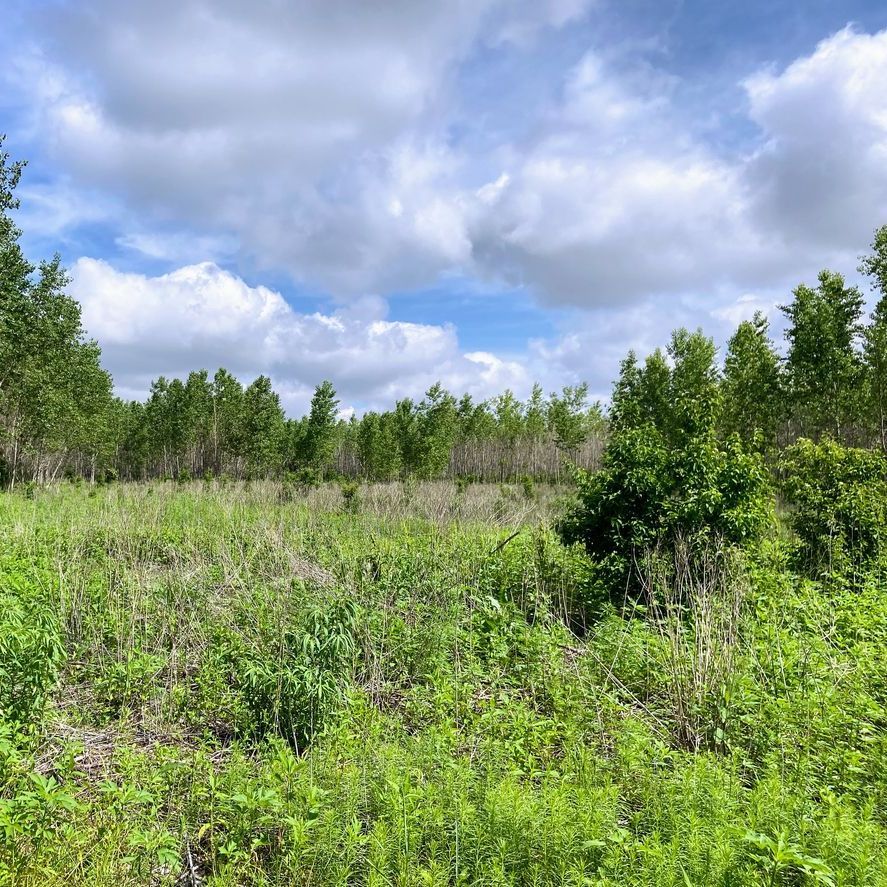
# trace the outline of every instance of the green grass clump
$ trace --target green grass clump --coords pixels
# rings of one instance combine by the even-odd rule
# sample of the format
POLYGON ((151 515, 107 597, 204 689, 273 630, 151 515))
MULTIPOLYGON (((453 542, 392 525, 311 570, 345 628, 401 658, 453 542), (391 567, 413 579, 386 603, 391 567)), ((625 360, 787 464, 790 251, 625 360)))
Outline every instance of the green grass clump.
POLYGON ((418 484, 405 502, 397 485, 365 486, 346 508, 338 485, 313 489, 196 482, 77 489, 72 484, 0 499, 0 884, 31 885, 451 885, 866 885, 887 883, 887 597, 878 580, 840 586, 797 575, 787 543, 766 542, 740 562, 711 551, 705 571, 681 572, 681 556, 648 571, 648 595, 615 600, 581 549, 563 545, 549 528, 547 491, 528 495, 475 485, 455 502, 451 486, 418 484))

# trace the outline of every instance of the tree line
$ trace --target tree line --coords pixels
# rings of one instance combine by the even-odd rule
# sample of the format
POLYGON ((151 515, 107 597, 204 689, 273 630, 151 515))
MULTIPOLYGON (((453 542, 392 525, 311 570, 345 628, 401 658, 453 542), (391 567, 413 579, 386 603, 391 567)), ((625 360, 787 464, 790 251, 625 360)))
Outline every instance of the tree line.
POLYGON ((0 141, 0 480, 7 488, 23 481, 46 482, 65 477, 134 479, 231 475, 237 477, 292 476, 310 480, 338 474, 374 480, 450 476, 500 481, 525 475, 559 479, 565 462, 595 468, 610 426, 619 421, 674 423, 675 386, 681 387, 682 405, 718 392, 717 426, 721 437, 737 435, 746 447, 769 453, 800 437, 824 437, 887 450, 887 225, 877 231, 871 251, 860 264, 879 300, 865 323, 863 294, 836 272, 822 271, 815 286, 799 285, 782 309, 787 321, 785 355, 778 350, 762 313, 739 324, 719 364, 715 343, 701 332, 676 331, 669 345, 640 360, 631 352, 622 363, 609 411, 589 401, 587 384, 568 386, 547 396, 538 384, 525 402, 509 391, 485 401, 456 396, 435 383, 419 401, 404 397, 390 410, 342 420, 334 384, 326 380, 316 387, 307 416, 288 419, 267 375, 244 385, 226 369, 192 371, 185 380, 157 378, 144 402, 115 398, 111 376, 102 368, 100 348, 83 330, 79 303, 64 292, 68 281, 58 256, 35 265, 25 257, 12 213, 19 206, 15 193, 24 164, 12 161, 0 141), (684 390, 692 378, 701 385, 698 392, 684 390))

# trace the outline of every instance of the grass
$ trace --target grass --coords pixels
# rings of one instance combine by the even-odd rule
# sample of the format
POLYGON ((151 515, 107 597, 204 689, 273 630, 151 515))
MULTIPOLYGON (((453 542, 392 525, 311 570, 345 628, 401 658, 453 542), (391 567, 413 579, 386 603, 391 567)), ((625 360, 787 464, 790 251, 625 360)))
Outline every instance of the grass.
POLYGON ((854 592, 802 579, 787 570, 782 542, 714 577, 701 596, 706 618, 682 623, 678 597, 644 614, 604 600, 582 552, 562 547, 549 528, 559 491, 444 483, 365 486, 346 497, 332 484, 306 493, 275 484, 157 484, 89 488, 60 487, 0 498, 0 677, 0 883, 22 885, 522 884, 621 885, 885 884, 887 874, 887 592, 873 584, 854 592))

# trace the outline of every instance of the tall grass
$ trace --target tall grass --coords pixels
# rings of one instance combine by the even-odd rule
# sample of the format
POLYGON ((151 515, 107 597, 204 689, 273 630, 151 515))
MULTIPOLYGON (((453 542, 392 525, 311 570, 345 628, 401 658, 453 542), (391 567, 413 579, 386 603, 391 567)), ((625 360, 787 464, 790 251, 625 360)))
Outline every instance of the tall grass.
POLYGON ((562 546, 546 527, 558 506, 558 490, 450 484, 362 486, 351 505, 334 484, 297 495, 278 483, 194 483, 39 489, 33 497, 0 497, 1 673, 18 677, 15 706, 0 700, 0 885, 468 884, 727 885, 887 882, 887 718, 887 611, 883 590, 873 586, 825 604, 817 586, 786 573, 780 545, 741 565, 722 550, 662 552, 650 562, 646 610, 615 610, 582 552, 562 546))

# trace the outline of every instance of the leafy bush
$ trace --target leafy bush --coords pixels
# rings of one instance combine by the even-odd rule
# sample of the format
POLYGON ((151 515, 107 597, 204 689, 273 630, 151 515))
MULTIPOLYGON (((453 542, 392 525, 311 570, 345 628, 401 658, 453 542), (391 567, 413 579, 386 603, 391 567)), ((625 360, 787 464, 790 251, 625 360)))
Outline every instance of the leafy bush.
POLYGON ((521 475, 520 481, 524 496, 527 501, 532 501, 536 499, 536 491, 534 479, 529 475, 521 475))
POLYGON ((602 469, 595 474, 579 471, 577 506, 561 521, 560 532, 567 541, 580 541, 598 562, 612 591, 624 591, 638 579, 637 562, 656 547, 670 549, 679 538, 692 547, 713 536, 728 543, 744 544, 757 538, 766 524, 769 511, 767 474, 760 456, 745 451, 736 434, 723 440, 718 431, 722 408, 715 345, 701 333, 676 330, 668 350, 671 366, 661 351, 654 352, 640 369, 632 353, 624 362, 614 390, 611 414, 611 435, 603 457, 602 469))
POLYGON ((45 599, 38 586, 14 562, 0 565, 0 719, 24 726, 39 718, 48 694, 54 684, 63 653, 56 615, 45 599))
POLYGON ((249 732, 257 736, 276 732, 299 748, 305 748, 323 725, 325 719, 341 701, 343 689, 356 654, 356 604, 345 599, 326 607, 311 609, 301 631, 288 631, 273 650, 248 653, 238 678, 250 717, 249 732))
POLYGON ((119 714, 124 708, 137 705, 144 701, 151 692, 156 689, 156 679, 167 662, 161 656, 130 650, 124 659, 107 665, 100 676, 94 682, 96 697, 102 703, 114 714, 119 714))
POLYGON ((560 533, 567 542, 579 541, 600 564, 607 580, 620 590, 637 579, 637 564, 647 551, 684 539, 690 545, 715 536, 730 543, 745 543, 758 538, 769 517, 768 480, 761 458, 743 451, 737 437, 722 444, 714 435, 690 438, 684 445, 672 446, 652 427, 622 429, 612 437, 604 455, 602 468, 598 473, 578 472, 577 504, 560 523, 560 533))
POLYGON ((846 447, 828 439, 818 443, 803 439, 786 451, 781 464, 785 492, 792 506, 791 525, 798 538, 798 560, 804 567, 816 573, 860 577, 881 560, 887 533, 887 458, 882 452, 846 447))
POLYGON ((355 513, 359 510, 360 504, 360 495, 359 497, 360 486, 357 481, 343 481, 340 486, 342 497, 344 511, 348 513, 355 513))

